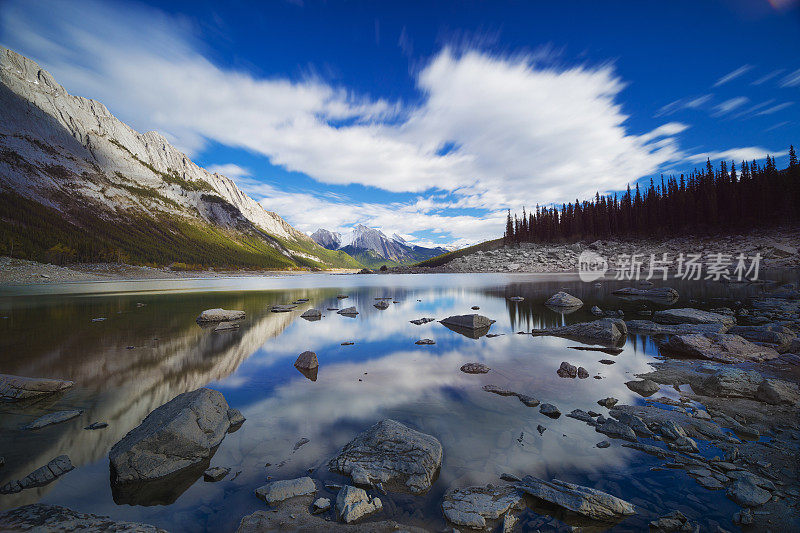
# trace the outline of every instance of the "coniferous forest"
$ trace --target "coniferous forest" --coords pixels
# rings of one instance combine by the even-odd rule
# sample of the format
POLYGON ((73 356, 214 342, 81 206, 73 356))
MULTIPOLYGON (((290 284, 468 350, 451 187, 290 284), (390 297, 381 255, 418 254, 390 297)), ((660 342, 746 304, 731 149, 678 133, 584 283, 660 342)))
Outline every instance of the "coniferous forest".
POLYGON ((620 196, 616 194, 602 196, 597 193, 594 199, 549 207, 536 206, 535 211, 527 213, 524 207, 521 215, 508 213, 504 235, 504 243, 569 241, 656 236, 667 237, 701 233, 728 233, 766 227, 800 223, 800 166, 793 146, 790 146, 788 168, 777 170, 774 157, 767 157, 764 165, 743 161, 738 165, 722 161, 716 170, 708 160, 704 169, 691 171, 688 175, 661 177, 658 183, 651 178, 647 187, 641 189, 638 183, 620 196))

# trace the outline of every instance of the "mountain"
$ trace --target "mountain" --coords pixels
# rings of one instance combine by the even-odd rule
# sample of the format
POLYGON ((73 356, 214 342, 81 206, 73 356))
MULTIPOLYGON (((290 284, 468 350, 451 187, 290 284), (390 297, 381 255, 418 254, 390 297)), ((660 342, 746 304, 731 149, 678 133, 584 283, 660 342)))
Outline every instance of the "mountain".
POLYGON ((358 224, 350 232, 343 234, 320 228, 310 236, 319 245, 332 250, 343 250, 366 266, 371 267, 379 267, 385 264, 389 266, 414 263, 440 255, 449 251, 444 248, 428 248, 409 244, 401 237, 395 233, 389 238, 379 230, 358 224))
POLYGON ((200 168, 156 131, 140 134, 113 116, 101 102, 71 95, 47 72, 34 62, 10 50, 0 47, 0 254, 50 261, 127 261, 140 264, 164 264, 179 263, 207 266, 279 268, 308 267, 358 267, 357 262, 343 252, 327 250, 240 190, 230 178, 200 168))

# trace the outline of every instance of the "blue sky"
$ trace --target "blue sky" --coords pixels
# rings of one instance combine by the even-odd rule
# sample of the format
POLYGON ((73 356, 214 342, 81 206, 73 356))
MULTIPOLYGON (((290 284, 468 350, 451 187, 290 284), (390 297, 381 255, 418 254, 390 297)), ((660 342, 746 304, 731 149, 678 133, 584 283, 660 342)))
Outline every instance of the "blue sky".
POLYGON ((800 144, 800 8, 795 0, 628 2, 225 2, 80 2, 0 0, 0 43, 36 60, 72 93, 100 100, 118 117, 140 131, 158 130, 201 165, 228 175, 265 206, 309 234, 319 226, 340 231, 360 222, 423 244, 465 244, 501 235, 506 209, 587 198, 660 173, 683 172, 712 159, 761 159, 770 152, 782 166, 789 143, 800 144))

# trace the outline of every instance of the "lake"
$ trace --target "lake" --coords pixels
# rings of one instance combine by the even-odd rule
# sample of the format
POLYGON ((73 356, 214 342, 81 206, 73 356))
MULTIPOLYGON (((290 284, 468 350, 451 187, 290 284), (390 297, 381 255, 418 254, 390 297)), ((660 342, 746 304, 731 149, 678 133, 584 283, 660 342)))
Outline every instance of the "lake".
MULTIPOLYGON (((391 493, 383 497, 384 513, 373 516, 440 530, 447 526, 439 505, 448 487, 498 483, 502 473, 553 478, 588 485, 628 500, 640 507, 640 513, 610 528, 618 531, 645 528, 648 521, 677 508, 704 529, 730 526, 730 516, 739 508, 720 491, 704 490, 682 470, 652 470, 661 460, 628 448, 572 418, 551 419, 515 399, 484 392, 483 385, 494 384, 556 405, 565 414, 577 408, 608 413, 596 401, 611 395, 627 405, 645 402, 623 385, 660 356, 654 339, 630 334, 620 355, 568 349, 580 343, 559 338, 518 335, 517 331, 594 319, 589 308, 622 309, 630 320, 644 305, 653 310, 664 306, 620 299, 610 292, 631 282, 582 283, 574 275, 330 275, 321 273, 280 277, 85 283, 0 288, 0 373, 68 379, 76 385, 64 394, 31 405, 0 404, 0 454, 7 462, 0 470, 0 485, 22 477, 60 454, 68 454, 76 468, 49 485, 0 498, 0 510, 40 501, 116 518, 154 524, 171 531, 234 531, 243 516, 266 506, 252 492, 267 481, 311 475, 314 479, 342 483, 344 478, 327 472, 326 461, 360 432, 386 417, 438 438, 445 450, 441 471, 431 490, 421 497, 391 493), (108 451, 150 412, 179 394, 205 386, 219 390, 247 419, 241 429, 226 436, 210 463, 231 468, 231 474, 218 483, 203 482, 202 477, 150 502, 116 502, 110 486, 108 451), (474 311, 495 320, 490 332, 501 336, 470 338, 434 322, 418 326, 408 321, 423 317, 443 318, 474 311), (202 310, 217 307, 247 311, 239 330, 221 333, 199 327, 194 320, 202 310), (49 410, 84 409, 82 417, 34 431, 18 428, 49 410), (563 289, 585 301, 581 309, 565 316, 542 305, 545 299, 563 289), (316 351, 321 366, 314 381, 292 366, 304 350, 316 351), (555 374, 562 360, 587 368, 590 379, 564 379, 555 374), (493 369, 485 375, 467 375, 458 369, 466 362, 482 362, 493 369), (290 313, 271 313, 270 306, 302 299, 310 299, 290 313), (312 307, 324 310, 320 321, 306 321, 299 314, 312 307), (356 306, 360 314, 353 319, 326 309, 356 306), (372 305, 383 296, 395 302, 382 311, 372 305), (108 422, 108 428, 92 431, 82 429, 94 421, 108 422), (435 339, 436 345, 414 345, 421 338, 435 339), (594 447, 602 439, 612 442, 607 450, 594 447), (512 295, 526 298, 521 303, 507 300, 512 295)), ((668 282, 682 294, 675 306, 720 307, 761 293, 761 286, 700 282, 668 282)), ((529 510, 522 517, 522 529, 565 527, 561 521, 529 510)), ((711 457, 719 452, 700 440, 701 453, 711 457)), ((656 396, 679 397, 676 390, 664 386, 656 396)), ((318 482, 318 495, 336 498, 318 482)))

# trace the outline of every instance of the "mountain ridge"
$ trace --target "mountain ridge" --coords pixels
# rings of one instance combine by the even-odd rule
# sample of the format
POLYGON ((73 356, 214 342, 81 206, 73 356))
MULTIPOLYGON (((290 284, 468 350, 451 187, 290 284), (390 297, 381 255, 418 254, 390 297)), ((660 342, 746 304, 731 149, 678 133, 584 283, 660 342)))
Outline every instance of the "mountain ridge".
POLYGON ((32 258, 40 258, 53 240, 39 234, 50 231, 71 242, 57 243, 82 258, 92 258, 92 244, 81 233, 104 223, 119 224, 119 233, 103 227, 102 245, 122 250, 131 260, 141 262, 178 261, 177 252, 188 253, 191 262, 284 268, 305 267, 359 267, 357 262, 343 253, 329 251, 248 196, 228 177, 202 169, 169 143, 164 136, 154 131, 139 133, 115 117, 103 103, 70 94, 49 73, 32 60, 0 46, 0 191, 4 197, 0 218, 5 228, 0 250, 13 251, 14 229, 21 234, 17 252, 23 250, 32 258), (42 212, 39 220, 25 222, 21 208, 42 212), (54 227, 55 222, 60 214, 70 226, 54 227), (174 254, 168 248, 178 240, 174 254), (158 250, 158 241, 162 241, 166 249, 158 250))
POLYGON ((318 229, 310 236, 319 245, 332 250, 343 250, 366 266, 373 267, 385 265, 391 266, 411 264, 448 252, 444 247, 430 248, 408 244, 404 239, 395 233, 389 238, 380 230, 368 227, 362 224, 357 224, 352 230, 344 234, 333 232, 323 228, 318 229))

